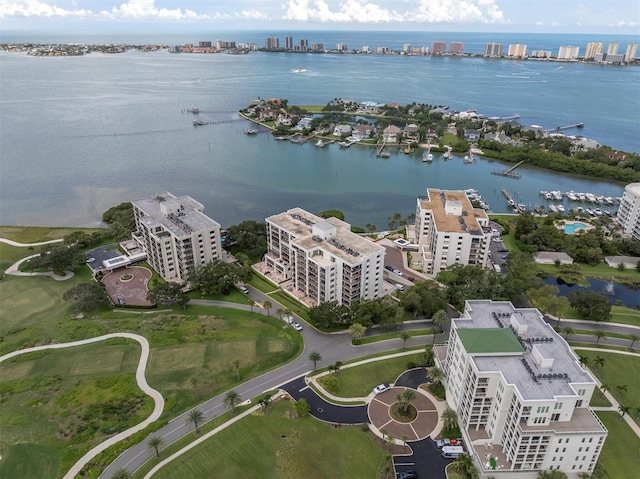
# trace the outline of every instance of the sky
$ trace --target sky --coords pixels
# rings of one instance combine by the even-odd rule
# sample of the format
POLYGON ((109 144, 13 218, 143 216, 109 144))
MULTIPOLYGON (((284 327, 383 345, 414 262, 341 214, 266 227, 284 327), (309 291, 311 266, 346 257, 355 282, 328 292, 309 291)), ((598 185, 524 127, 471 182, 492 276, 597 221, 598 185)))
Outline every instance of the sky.
POLYGON ((186 31, 197 28, 208 28, 254 30, 285 29, 302 30, 403 30, 523 32, 558 33, 603 33, 640 34, 640 0, 379 0, 96 0, 0 0, 0 30, 77 30, 128 31, 135 29, 150 31, 186 31))

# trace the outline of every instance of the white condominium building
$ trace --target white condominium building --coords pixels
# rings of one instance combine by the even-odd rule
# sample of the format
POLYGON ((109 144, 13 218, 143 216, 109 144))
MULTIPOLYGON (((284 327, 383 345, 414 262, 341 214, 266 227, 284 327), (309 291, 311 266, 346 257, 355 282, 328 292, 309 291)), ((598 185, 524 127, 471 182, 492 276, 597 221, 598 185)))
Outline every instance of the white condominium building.
POLYGON ((503 52, 503 45, 498 43, 492 42, 493 43, 489 43, 485 44, 485 50, 484 54, 485 56, 494 57, 498 57, 502 56, 503 52))
POLYGON ((592 472, 607 436, 607 430, 589 407, 590 398, 597 384, 591 374, 581 366, 578 359, 561 336, 546 322, 538 309, 517 309, 509 302, 495 302, 488 300, 471 300, 466 302, 464 312, 460 318, 452 320, 449 345, 436 347, 436 364, 444 370, 447 402, 457 412, 459 425, 469 451, 484 478, 489 476, 534 479, 542 470, 561 470, 572 479, 577 479, 579 474, 592 472))
POLYGON ((618 42, 610 42, 608 46, 607 53, 609 55, 613 55, 618 54, 619 44, 618 42))
POLYGON ((222 257, 220 234, 220 224, 204 214, 204 206, 189 196, 178 197, 168 192, 155 194, 132 202, 137 230, 132 236, 147 253, 148 261, 161 277, 168 281, 184 282, 194 267, 222 257))
POLYGON ((640 240, 640 183, 631 183, 626 186, 617 214, 617 220, 623 229, 625 234, 629 234, 635 239, 640 240))
POLYGON ((628 63, 631 62, 635 61, 635 60, 637 56, 638 47, 638 43, 632 42, 627 45, 627 48, 625 52, 624 58, 624 62, 628 63))
POLYGON ((280 277, 291 280, 294 294, 311 306, 334 300, 349 307, 357 299, 371 299, 382 296, 383 291, 383 275, 385 248, 350 231, 350 224, 335 218, 324 219, 299 208, 294 208, 283 213, 266 218, 268 250, 265 256, 266 266, 280 277))
POLYGON ((572 60, 576 59, 579 55, 579 46, 572 46, 568 45, 566 46, 560 46, 557 58, 559 59, 572 60))
POLYGON ((446 191, 435 189, 428 189, 426 196, 417 197, 415 232, 416 241, 419 245, 419 253, 421 257, 424 271, 429 274, 435 274, 449 266, 454 264, 487 266, 488 261, 488 254, 490 250, 491 230, 489 226, 489 218, 484 210, 473 207, 469 199, 464 191, 446 191))

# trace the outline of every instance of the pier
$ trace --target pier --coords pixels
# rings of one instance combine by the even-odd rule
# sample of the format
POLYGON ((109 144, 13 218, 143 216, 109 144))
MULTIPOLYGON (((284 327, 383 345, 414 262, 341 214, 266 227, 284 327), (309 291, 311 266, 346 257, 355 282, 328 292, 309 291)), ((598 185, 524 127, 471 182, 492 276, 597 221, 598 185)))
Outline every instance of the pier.
POLYGON ((383 151, 386 145, 386 143, 387 142, 383 141, 382 145, 381 145, 376 154, 377 157, 382 157, 383 155, 383 151))
POLYGON ((524 163, 524 160, 520 161, 520 162, 513 166, 508 169, 504 170, 496 169, 492 170, 491 174, 517 179, 518 179, 522 176, 520 174, 514 171, 517 168, 524 163))
POLYGON ((524 209, 521 205, 516 204, 515 200, 511 197, 510 193, 505 189, 501 189, 502 193, 505 197, 507 199, 507 203, 511 206, 513 207, 516 212, 521 213, 525 210, 524 209))
POLYGON ((196 115, 201 113, 214 114, 216 114, 238 113, 238 111, 236 110, 205 110, 198 108, 190 108, 182 110, 183 113, 187 113, 196 115))
POLYGON ((583 122, 579 122, 579 123, 563 126, 556 127, 554 131, 559 131, 567 129, 576 128, 584 128, 584 124, 583 122))
POLYGON ((242 118, 236 118, 238 119, 220 120, 211 121, 195 120, 193 122, 194 126, 215 125, 232 123, 245 122, 246 120, 242 118))

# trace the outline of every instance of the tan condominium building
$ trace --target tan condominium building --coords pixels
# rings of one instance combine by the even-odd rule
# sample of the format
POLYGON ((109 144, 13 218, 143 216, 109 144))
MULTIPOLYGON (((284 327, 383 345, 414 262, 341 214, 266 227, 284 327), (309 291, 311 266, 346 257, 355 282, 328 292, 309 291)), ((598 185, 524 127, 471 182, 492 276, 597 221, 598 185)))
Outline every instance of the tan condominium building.
POLYGON ((447 191, 435 189, 428 189, 426 196, 417 197, 415 233, 416 240, 419 245, 419 253, 421 257, 423 270, 429 274, 436 274, 440 271, 454 264, 487 266, 489 258, 491 231, 489 224, 489 219, 484 209, 474 208, 467 195, 464 191, 447 191))
POLYGON ((631 62, 635 61, 636 57, 637 57, 638 47, 638 43, 632 42, 627 45, 627 48, 625 52, 624 58, 624 62, 628 63, 631 62))
POLYGON ((588 60, 594 59, 595 55, 599 53, 602 53, 603 49, 603 43, 601 42, 589 42, 586 48, 585 59, 588 60))
POLYGON ((508 48, 508 56, 515 57, 526 57, 527 45, 521 44, 510 44, 508 48))
POLYGON ((133 237, 147 253, 148 261, 155 271, 164 279, 168 281, 184 282, 195 267, 216 259, 220 259, 222 254, 220 234, 220 224, 204 214, 204 206, 189 196, 176 197, 168 191, 132 201, 136 227, 133 237))
POLYGON ((292 292, 306 303, 312 305, 333 301, 349 306, 358 299, 371 299, 381 296, 383 292, 383 276, 385 248, 350 231, 350 224, 335 218, 324 219, 299 208, 295 208, 282 213, 266 218, 268 250, 265 256, 266 266, 280 278, 292 281, 292 292))
POLYGON ((461 318, 451 320, 450 340, 447 345, 435 347, 436 364, 445 372, 446 399, 450 407, 456 411, 463 439, 482 477, 501 477, 535 479, 541 471, 561 470, 571 479, 593 471, 606 438, 608 431, 588 405, 597 382, 582 365, 565 340, 547 323, 536 308, 516 308, 509 302, 496 302, 489 300, 468 300, 461 318))

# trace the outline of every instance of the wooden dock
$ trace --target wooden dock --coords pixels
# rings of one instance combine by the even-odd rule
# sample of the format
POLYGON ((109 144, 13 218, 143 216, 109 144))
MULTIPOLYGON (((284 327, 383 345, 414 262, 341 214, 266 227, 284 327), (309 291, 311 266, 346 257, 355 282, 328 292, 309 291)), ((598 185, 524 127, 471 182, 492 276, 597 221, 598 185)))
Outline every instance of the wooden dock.
POLYGON ((384 149, 386 145, 386 143, 384 140, 381 146, 378 150, 376 154, 377 157, 381 157, 384 149))
POLYGON ((523 160, 508 169, 503 170, 499 169, 496 169, 492 170, 491 174, 507 177, 517 179, 518 179, 522 176, 520 174, 514 171, 517 168, 524 163, 524 160, 523 160))

